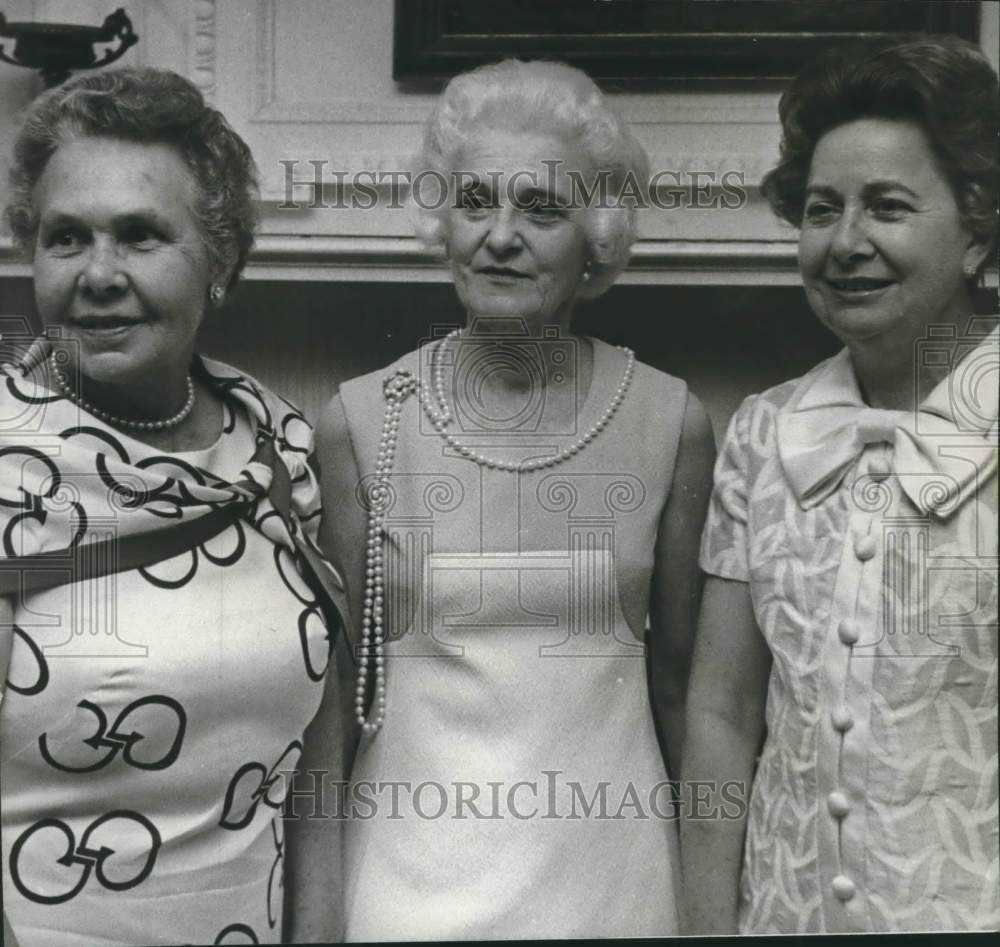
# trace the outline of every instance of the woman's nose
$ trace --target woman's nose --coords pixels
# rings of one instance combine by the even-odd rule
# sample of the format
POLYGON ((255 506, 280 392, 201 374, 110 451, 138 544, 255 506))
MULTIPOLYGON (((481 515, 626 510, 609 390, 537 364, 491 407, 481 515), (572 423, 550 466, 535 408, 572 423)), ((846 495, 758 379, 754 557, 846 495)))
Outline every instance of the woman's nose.
POLYGON ((500 254, 507 253, 519 246, 520 238, 520 232, 518 228, 518 217, 516 209, 509 204, 496 209, 490 220, 490 228, 487 234, 486 241, 488 247, 493 253, 500 254))
POLYGON ((79 278, 80 289, 97 296, 105 296, 119 294, 127 288, 128 282, 117 246, 110 240, 96 239, 88 250, 84 266, 79 278))
POLYGON ((856 258, 861 258, 871 255, 874 251, 868 233, 864 216, 862 210, 845 209, 836 225, 831 246, 831 250, 835 258, 840 262, 848 262, 856 258))

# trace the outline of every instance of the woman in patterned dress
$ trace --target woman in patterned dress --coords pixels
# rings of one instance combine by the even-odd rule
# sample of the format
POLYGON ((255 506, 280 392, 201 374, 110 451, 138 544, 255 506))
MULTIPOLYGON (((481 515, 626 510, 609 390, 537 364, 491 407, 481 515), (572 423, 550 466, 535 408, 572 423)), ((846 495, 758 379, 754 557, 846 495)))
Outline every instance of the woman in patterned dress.
POLYGON ((804 70, 781 99, 782 156, 763 188, 779 215, 800 227, 799 266, 810 306, 846 348, 802 377, 745 400, 731 422, 720 458, 700 562, 708 575, 693 666, 685 747, 685 778, 712 780, 716 792, 749 799, 749 807, 711 804, 681 827, 688 924, 691 932, 798 932, 992 929, 1000 924, 997 806, 997 319, 973 317, 973 293, 996 242, 998 186, 998 78, 975 46, 954 38, 905 38, 838 49, 804 70))
POLYGON ((675 931, 676 825, 650 703, 659 710, 671 766, 677 768, 689 650, 699 589, 695 559, 714 452, 707 416, 682 382, 635 361, 632 353, 572 333, 574 303, 605 291, 626 263, 634 226, 627 195, 640 196, 648 178, 642 149, 590 79, 566 65, 509 61, 458 76, 448 84, 427 126, 420 170, 427 190, 414 196, 422 235, 445 249, 469 324, 443 328, 431 342, 380 372, 345 383, 325 412, 316 435, 326 501, 346 514, 321 528, 327 548, 344 569, 360 636, 349 721, 360 738, 345 815, 345 916, 348 939, 463 939, 668 934, 675 931))
POLYGON ((253 239, 256 171, 248 148, 191 83, 172 73, 146 69, 88 74, 38 98, 16 140, 8 220, 33 261, 35 294, 45 336, 19 349, 6 338, 0 406, 1 659, 7 681, 0 711, 4 943, 43 946, 272 943, 281 941, 284 862, 300 850, 298 835, 284 836, 281 813, 290 775, 302 755, 303 732, 322 704, 337 580, 312 544, 320 514, 318 485, 310 467, 311 430, 297 410, 237 370, 194 354, 196 333, 208 309, 219 306, 238 278, 253 239))

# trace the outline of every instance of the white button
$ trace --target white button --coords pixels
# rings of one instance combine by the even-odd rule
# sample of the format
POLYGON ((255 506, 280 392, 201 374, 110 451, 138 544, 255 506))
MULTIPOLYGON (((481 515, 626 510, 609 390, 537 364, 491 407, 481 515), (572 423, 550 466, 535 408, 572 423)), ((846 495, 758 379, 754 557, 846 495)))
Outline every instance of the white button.
POLYGON ((853 715, 848 707, 842 706, 831 712, 831 720, 834 727, 838 732, 845 733, 851 729, 854 723, 853 715))
POLYGON ((838 634, 841 641, 846 645, 852 645, 858 641, 860 637, 860 632, 858 623, 852 619, 843 619, 838 626, 838 634))
POLYGON ((877 548, 875 539, 871 536, 866 535, 857 537, 854 542, 854 551, 857 559, 863 562, 873 558, 877 548))
POLYGON ((854 882, 848 877, 844 875, 839 875, 832 879, 831 886, 836 897, 840 900, 845 902, 850 900, 854 896, 856 889, 854 882))
POLYGON ((891 468, 887 460, 883 457, 874 457, 868 462, 867 469, 869 474, 873 479, 882 480, 888 477, 891 473, 891 468))
POLYGON ((830 793, 827 798, 828 809, 832 816, 839 819, 843 818, 851 811, 851 804, 845 793, 838 790, 830 793))

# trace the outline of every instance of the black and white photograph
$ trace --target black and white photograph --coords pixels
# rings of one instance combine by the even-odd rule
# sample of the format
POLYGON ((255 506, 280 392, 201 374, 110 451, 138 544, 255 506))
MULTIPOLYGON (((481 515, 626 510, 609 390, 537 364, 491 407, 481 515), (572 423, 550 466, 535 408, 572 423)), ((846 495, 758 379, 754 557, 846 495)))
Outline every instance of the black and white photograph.
POLYGON ((0 0, 0 863, 4 947, 90 947, 651 939, 713 945, 768 934, 787 942, 987 944, 1000 929, 1000 803, 998 799, 998 459, 1000 455, 1000 0, 0 0))

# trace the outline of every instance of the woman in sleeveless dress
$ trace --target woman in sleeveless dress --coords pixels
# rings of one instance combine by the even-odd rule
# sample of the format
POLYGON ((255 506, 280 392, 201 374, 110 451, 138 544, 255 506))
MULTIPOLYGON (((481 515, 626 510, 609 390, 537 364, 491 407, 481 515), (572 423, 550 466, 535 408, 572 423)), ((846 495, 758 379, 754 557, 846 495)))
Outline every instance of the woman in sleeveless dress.
POLYGON ((626 263, 634 232, 634 206, 648 179, 644 152, 592 82, 580 71, 558 64, 507 61, 459 76, 448 84, 426 128, 420 178, 428 188, 413 195, 422 237, 444 249, 469 322, 462 328, 442 326, 427 344, 379 372, 345 383, 323 414, 317 436, 325 501, 338 515, 320 528, 327 549, 344 567, 354 618, 350 720, 353 766, 345 807, 345 918, 349 940, 663 935, 676 932, 677 837, 670 775, 678 767, 685 689, 699 586, 695 559, 714 453, 708 418, 682 382, 637 361, 631 351, 572 333, 573 304, 604 292, 626 263), (666 759, 658 741, 653 707, 662 728, 666 759))

